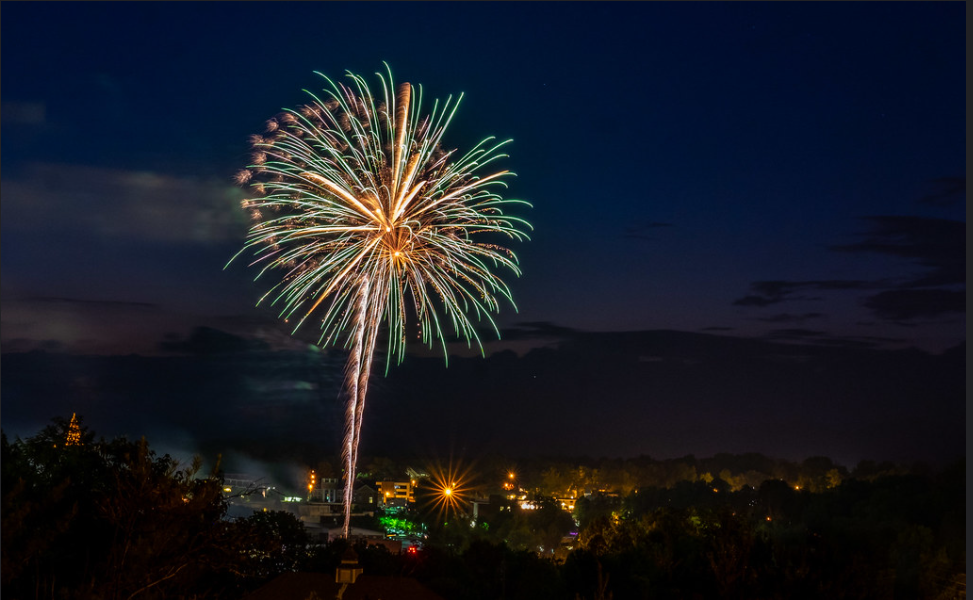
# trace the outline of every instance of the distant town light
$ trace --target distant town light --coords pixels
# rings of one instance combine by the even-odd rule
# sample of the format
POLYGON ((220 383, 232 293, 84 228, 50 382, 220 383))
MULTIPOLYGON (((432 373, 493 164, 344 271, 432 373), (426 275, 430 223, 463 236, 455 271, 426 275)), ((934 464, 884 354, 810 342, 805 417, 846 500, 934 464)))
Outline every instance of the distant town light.
POLYGON ((70 421, 65 443, 65 446, 81 445, 80 427, 77 420, 76 413, 73 413, 70 421))

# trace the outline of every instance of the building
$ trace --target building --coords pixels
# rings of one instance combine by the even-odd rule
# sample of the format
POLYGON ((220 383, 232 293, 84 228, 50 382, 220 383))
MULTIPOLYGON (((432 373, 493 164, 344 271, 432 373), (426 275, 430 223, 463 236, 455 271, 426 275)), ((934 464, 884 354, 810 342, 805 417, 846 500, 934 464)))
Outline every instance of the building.
POLYGON ((378 501, 385 506, 394 506, 403 507, 410 503, 415 503, 415 480, 403 481, 394 481, 386 480, 377 482, 376 481, 378 501))
MULTIPOLYGON (((333 503, 342 503, 343 486, 341 482, 338 478, 315 478, 308 495, 308 502, 333 503)), ((311 476, 314 477, 314 470, 311 476)))
POLYGON ((353 495, 353 503, 357 509, 352 514, 368 514, 373 515, 378 503, 378 492, 366 484, 355 488, 353 495))

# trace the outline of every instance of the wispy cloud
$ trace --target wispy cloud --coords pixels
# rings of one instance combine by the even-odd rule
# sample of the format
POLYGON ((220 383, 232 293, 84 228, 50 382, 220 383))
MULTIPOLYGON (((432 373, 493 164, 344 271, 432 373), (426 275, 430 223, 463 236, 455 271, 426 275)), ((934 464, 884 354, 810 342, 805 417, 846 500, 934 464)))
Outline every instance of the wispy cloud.
POLYGON ((655 230, 666 228, 673 227, 672 223, 653 221, 645 221, 627 226, 623 229, 623 237, 632 239, 651 240, 656 239, 649 234, 655 230))
POLYGON ((52 235, 60 231, 74 231, 104 239, 128 239, 169 242, 216 242, 241 238, 245 228, 243 211, 237 209, 242 193, 226 181, 183 178, 147 171, 131 171, 67 164, 32 163, 16 174, 3 178, 3 230, 52 235))
POLYGON ((966 306, 966 290, 924 289, 902 289, 882 292, 865 299, 864 305, 880 318, 896 321, 906 321, 924 318, 934 318, 949 314, 964 313, 966 306))
POLYGON ((6 295, 3 299, 2 328, 2 348, 4 353, 29 351, 35 349, 79 354, 154 353, 156 341, 166 333, 185 329, 185 317, 164 311, 154 304, 141 302, 108 301, 55 297, 36 297, 16 298, 6 295))
POLYGON ((196 327, 188 339, 182 340, 171 339, 160 343, 160 349, 169 352, 197 355, 228 354, 237 354, 254 351, 266 351, 270 349, 269 345, 259 340, 248 339, 229 333, 208 327, 196 327))
POLYGON ((903 283, 898 287, 920 287, 965 284, 965 248, 966 224, 960 221, 912 216, 872 216, 863 218, 870 225, 870 230, 864 233, 863 241, 853 244, 831 246, 831 249, 839 252, 884 254, 913 260, 928 271, 903 283))
MULTIPOLYGON (((734 306, 763 308, 790 301, 823 300, 821 296, 808 294, 808 292, 877 291, 861 298, 861 305, 881 320, 903 322, 965 312, 965 223, 952 220, 912 216, 870 216, 863 219, 869 226, 858 243, 829 246, 831 251, 854 254, 880 254, 910 260, 919 267, 916 272, 895 279, 786 281, 782 280, 756 281, 751 284, 749 294, 733 301, 734 306)), ((822 317, 820 313, 814 312, 801 315, 782 314, 758 319, 767 322, 795 322, 822 317)))
POLYGON ((46 123, 46 107, 45 103, 31 102, 2 101, 2 107, 3 123, 6 125, 12 124, 19 125, 42 125, 46 123))
POLYGON ((796 314, 782 313, 769 317, 759 318, 756 320, 760 321, 774 323, 802 323, 809 320, 816 319, 820 319, 826 317, 822 313, 810 312, 811 313, 796 314))
POLYGON ((919 203, 939 207, 950 206, 961 202, 965 200, 966 192, 966 177, 942 177, 934 180, 930 182, 934 190, 919 199, 919 203))
POLYGON ((758 281, 751 284, 751 293, 734 301, 732 305, 741 306, 753 306, 762 307, 792 300, 815 300, 821 298, 795 295, 801 292, 812 291, 839 291, 875 288, 876 283, 860 280, 844 280, 788 281, 776 280, 774 281, 758 281))
POLYGON ((158 305, 153 303, 111 300, 99 300, 59 297, 33 297, 23 300, 33 304, 72 305, 80 305, 91 308, 116 309, 137 309, 158 310, 158 305))
POLYGON ((558 338, 572 337, 579 331, 575 329, 567 327, 560 326, 554 323, 545 321, 536 321, 534 322, 522 322, 516 323, 513 327, 505 329, 503 332, 504 339, 512 340, 517 339, 558 338))
POLYGON ((800 328, 773 329, 762 336, 766 340, 776 342, 807 344, 817 346, 853 348, 877 348, 892 344, 902 343, 899 339, 860 336, 836 336, 823 331, 800 328))

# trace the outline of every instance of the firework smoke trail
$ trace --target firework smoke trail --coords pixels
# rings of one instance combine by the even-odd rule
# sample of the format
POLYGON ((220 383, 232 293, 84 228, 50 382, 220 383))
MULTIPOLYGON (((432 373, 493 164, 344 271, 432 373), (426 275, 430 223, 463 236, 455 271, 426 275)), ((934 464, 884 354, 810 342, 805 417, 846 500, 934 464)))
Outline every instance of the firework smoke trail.
POLYGON ((513 303, 508 286, 492 271, 502 267, 520 275, 515 255, 505 247, 479 239, 486 234, 524 242, 530 224, 503 211, 524 201, 503 198, 493 190, 506 187, 507 171, 480 174, 487 165, 507 155, 497 152, 505 143, 487 137, 463 155, 441 148, 442 137, 462 98, 435 102, 429 115, 420 115, 422 89, 405 83, 395 88, 389 70, 386 77, 379 73, 381 95, 372 94, 363 78, 349 72, 350 85, 338 84, 322 75, 329 85, 321 99, 308 91, 311 101, 297 110, 287 110, 268 121, 266 134, 251 136, 252 162, 235 180, 253 195, 242 204, 254 220, 242 252, 253 249, 258 278, 270 271, 280 272, 280 281, 259 301, 279 305, 285 322, 296 317, 295 332, 314 313, 320 320, 320 346, 341 342, 350 352, 345 376, 346 422, 342 452, 346 472, 344 533, 347 538, 366 391, 381 326, 387 327, 386 365, 404 359, 407 314, 414 314, 423 343, 430 346, 436 339, 446 353, 446 331, 482 348, 474 322, 486 322, 500 336, 491 314, 499 310, 499 296, 513 303))

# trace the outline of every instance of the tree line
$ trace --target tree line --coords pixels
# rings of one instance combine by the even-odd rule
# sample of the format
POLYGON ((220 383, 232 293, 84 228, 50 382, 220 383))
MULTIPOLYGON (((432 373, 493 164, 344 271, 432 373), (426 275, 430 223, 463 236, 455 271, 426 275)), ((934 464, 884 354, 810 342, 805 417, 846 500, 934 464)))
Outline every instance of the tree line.
MULTIPOLYGON (((965 458, 943 469, 862 463, 850 472, 824 458, 791 463, 752 456, 719 455, 713 459, 601 461, 510 461, 484 459, 477 471, 490 480, 515 473, 518 489, 529 490, 531 510, 505 495, 480 508, 475 522, 468 504, 448 514, 416 506, 396 513, 391 521, 410 521, 427 536, 419 554, 393 553, 382 547, 356 547, 367 574, 412 576, 450 600, 534 599, 597 600, 608 598, 924 598, 940 600, 965 597, 965 458), (573 490, 578 495, 573 513, 565 512, 555 497, 573 490), (760 482, 747 480, 750 471, 763 474, 760 482)), ((85 427, 59 419, 27 440, 2 438, 2 549, 0 573, 4 598, 148 598, 237 598, 285 571, 333 572, 348 542, 343 540, 311 545, 300 521, 289 513, 270 511, 231 521, 219 465, 204 473, 200 459, 183 466, 167 455, 157 456, 145 440, 99 439, 85 427)), ((366 526, 383 527, 379 513, 366 526)), ((394 470, 386 460, 375 465, 394 470)))
POLYGON ((257 513, 247 519, 225 520, 228 505, 218 464, 210 473, 203 474, 199 457, 184 467, 168 455, 158 456, 144 439, 135 442, 122 438, 99 440, 87 429, 56 417, 53 423, 26 440, 10 441, 1 433, 2 507, 0 578, 3 598, 58 598, 81 599, 237 597, 252 586, 299 565, 305 552, 306 540, 301 522, 285 513, 257 513))

